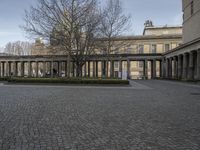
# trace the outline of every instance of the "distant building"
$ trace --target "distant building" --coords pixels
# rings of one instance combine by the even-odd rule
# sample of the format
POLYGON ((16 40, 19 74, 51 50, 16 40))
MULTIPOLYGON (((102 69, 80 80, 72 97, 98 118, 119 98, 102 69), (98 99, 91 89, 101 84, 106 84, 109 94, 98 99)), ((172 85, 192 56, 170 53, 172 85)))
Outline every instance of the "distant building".
MULTIPOLYGON (((149 54, 164 53, 169 51, 177 47, 181 44, 182 44, 182 27, 180 26, 154 26, 152 21, 148 20, 144 23, 144 28, 143 35, 135 36, 123 36, 115 38, 115 44, 112 48, 112 50, 111 54, 149 54), (121 44, 120 46, 118 45, 121 44)), ((37 39, 35 44, 35 48, 33 52, 31 53, 34 55, 61 55, 66 54, 60 49, 56 45, 50 46, 45 46, 45 44, 39 39, 37 39)), ((131 64, 132 68, 131 66, 130 78, 134 79, 141 78, 143 75, 143 62, 136 61, 132 61, 131 64)), ((116 75, 118 74, 119 70, 119 65, 116 61, 115 65, 115 69, 114 70, 116 75)), ((97 49, 95 53, 100 54, 104 53, 101 50, 97 49)), ((157 73, 159 73, 159 64, 157 64, 157 68, 157 73)), ((148 72, 150 78, 150 61, 149 64, 149 74, 148 72)), ((123 64, 125 69, 127 64, 123 64)))
POLYGON ((165 52, 164 57, 165 55, 165 63, 163 63, 163 68, 165 68, 164 75, 167 78, 172 78, 186 80, 200 80, 200 0, 182 0, 183 6, 183 44, 169 52, 165 52))
POLYGON ((183 43, 191 42, 192 41, 196 39, 200 38, 200 0, 182 0, 183 4, 183 36, 183 43))

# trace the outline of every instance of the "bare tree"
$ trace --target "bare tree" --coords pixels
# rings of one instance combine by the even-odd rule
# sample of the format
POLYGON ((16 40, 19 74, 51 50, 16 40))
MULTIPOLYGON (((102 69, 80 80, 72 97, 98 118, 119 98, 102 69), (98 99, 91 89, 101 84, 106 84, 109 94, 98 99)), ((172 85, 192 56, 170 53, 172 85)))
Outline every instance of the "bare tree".
POLYGON ((97 8, 96 0, 38 0, 38 5, 35 7, 31 7, 30 11, 25 11, 25 15, 24 19, 26 24, 22 28, 32 37, 41 37, 46 40, 51 41, 52 50, 61 50, 69 57, 67 58, 68 70, 67 75, 70 76, 70 60, 74 60, 76 64, 77 76, 80 76, 82 66, 85 62, 86 57, 94 52, 94 36, 97 29, 98 24, 99 20, 99 14, 97 8))
POLYGON ((107 59, 104 63, 104 72, 107 77, 107 70, 106 72, 105 69, 106 67, 108 71, 108 67, 109 55, 112 53, 117 53, 117 52, 121 47, 125 45, 126 44, 122 41, 124 40, 118 40, 119 36, 128 28, 129 24, 130 16, 127 16, 123 14, 122 6, 120 0, 108 0, 106 6, 103 10, 103 16, 101 20, 100 27, 100 35, 101 39, 98 40, 100 44, 99 47, 101 50, 102 54, 104 54, 105 55, 107 59))
POLYGON ((15 42, 11 42, 7 43, 4 49, 4 52, 12 55, 31 55, 31 51, 33 46, 34 45, 28 42, 21 41, 17 41, 15 42))

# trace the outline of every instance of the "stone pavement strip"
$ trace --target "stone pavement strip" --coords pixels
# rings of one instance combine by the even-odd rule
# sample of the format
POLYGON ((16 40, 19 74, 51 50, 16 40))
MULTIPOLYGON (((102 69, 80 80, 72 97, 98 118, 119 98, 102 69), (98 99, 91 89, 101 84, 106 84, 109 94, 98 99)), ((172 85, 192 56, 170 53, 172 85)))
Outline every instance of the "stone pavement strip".
POLYGON ((84 86, 55 86, 33 85, 0 85, 0 150, 79 150, 200 150, 200 86, 168 81, 147 80, 149 81, 131 81, 131 87, 106 87, 84 86))

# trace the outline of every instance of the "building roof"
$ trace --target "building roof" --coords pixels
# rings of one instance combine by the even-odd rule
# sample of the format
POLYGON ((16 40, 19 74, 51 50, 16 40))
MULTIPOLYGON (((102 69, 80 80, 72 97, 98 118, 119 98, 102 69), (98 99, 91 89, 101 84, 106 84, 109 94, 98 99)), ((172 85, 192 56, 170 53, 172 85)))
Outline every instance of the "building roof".
MULTIPOLYGON (((121 36, 114 38, 112 39, 116 41, 125 40, 145 40, 160 39, 173 39, 182 38, 182 34, 174 34, 170 35, 146 35, 132 36, 121 36)), ((106 41, 106 38, 100 38, 102 39, 97 39, 99 40, 106 41)))
POLYGON ((143 35, 146 35, 146 32, 149 31, 155 32, 155 30, 164 30, 162 31, 166 30, 170 30, 169 31, 172 29, 182 30, 182 25, 172 26, 164 25, 166 26, 146 26, 143 31, 143 35))

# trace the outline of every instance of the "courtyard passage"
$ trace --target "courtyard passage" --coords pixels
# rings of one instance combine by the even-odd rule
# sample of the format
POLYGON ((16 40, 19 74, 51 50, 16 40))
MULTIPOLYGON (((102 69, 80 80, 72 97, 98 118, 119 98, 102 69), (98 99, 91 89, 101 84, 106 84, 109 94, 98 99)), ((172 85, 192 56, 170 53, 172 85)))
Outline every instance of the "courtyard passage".
POLYGON ((113 87, 91 86, 56 86, 34 85, 8 85, 0 84, 0 150, 47 150, 134 150, 200 150, 200 86, 191 84, 171 81, 147 80, 149 81, 131 81, 131 87, 113 87))

